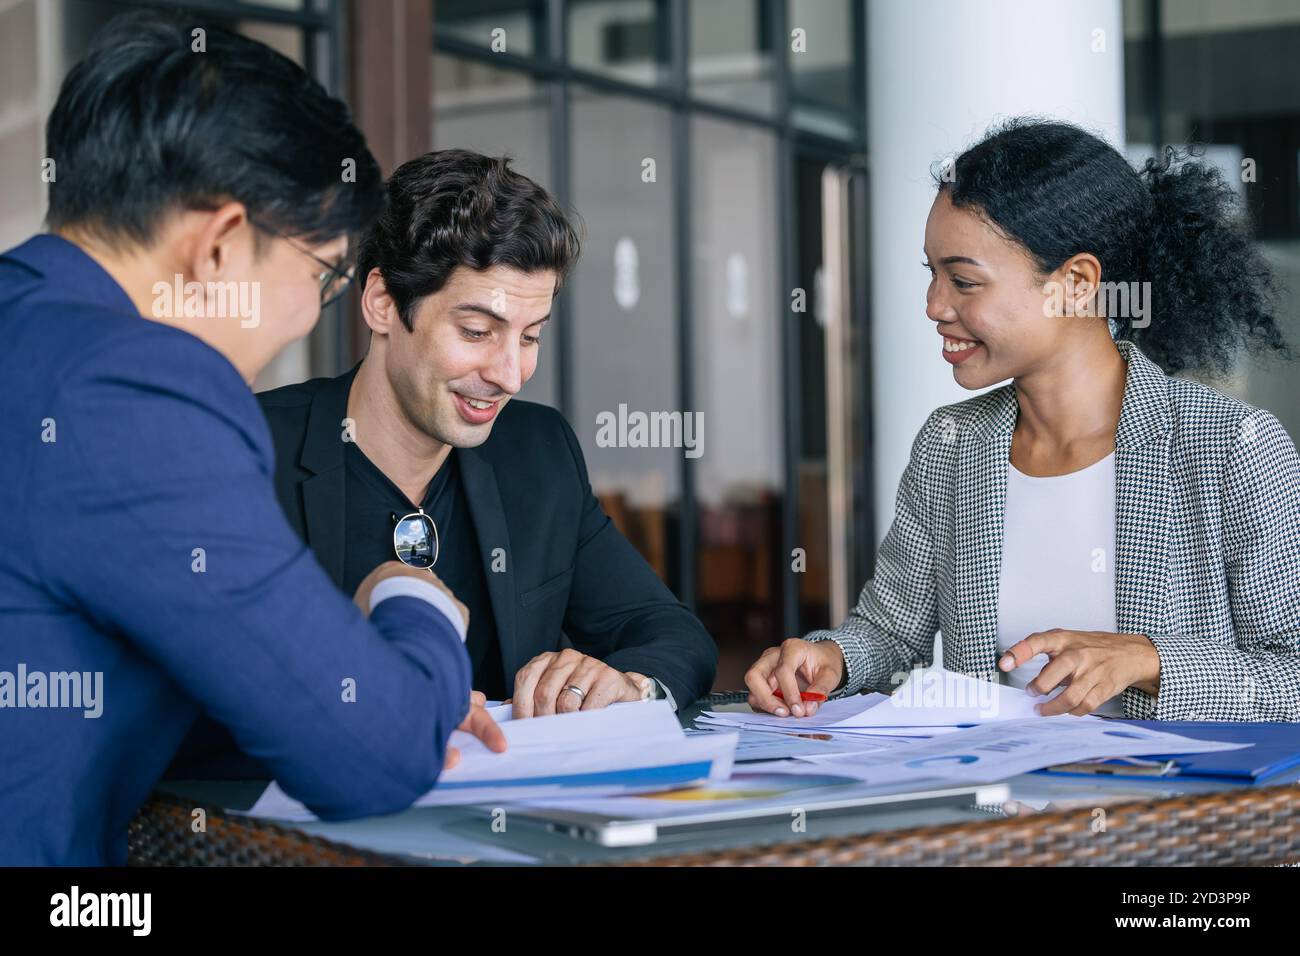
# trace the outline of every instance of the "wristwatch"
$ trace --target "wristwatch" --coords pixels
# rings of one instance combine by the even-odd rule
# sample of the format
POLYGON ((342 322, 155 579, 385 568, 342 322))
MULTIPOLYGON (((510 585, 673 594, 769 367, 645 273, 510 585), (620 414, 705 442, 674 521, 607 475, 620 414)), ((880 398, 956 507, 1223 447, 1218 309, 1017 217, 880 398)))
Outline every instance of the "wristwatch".
POLYGON ((641 693, 640 700, 645 702, 662 698, 662 692, 659 683, 654 678, 628 671, 628 675, 639 688, 641 693))

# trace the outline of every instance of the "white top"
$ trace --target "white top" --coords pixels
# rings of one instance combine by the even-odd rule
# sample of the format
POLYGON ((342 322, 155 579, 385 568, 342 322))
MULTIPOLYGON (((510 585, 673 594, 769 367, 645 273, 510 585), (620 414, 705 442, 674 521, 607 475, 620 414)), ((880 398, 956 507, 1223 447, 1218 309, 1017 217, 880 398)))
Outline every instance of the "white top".
MULTIPOLYGON (((1113 451, 1103 459, 1079 471, 1060 476, 1036 477, 1025 475, 1008 462, 998 612, 998 654, 1032 633, 1057 628, 1116 633, 1114 546, 1115 538, 1115 472, 1113 451)), ((1049 661, 1043 653, 1000 678, 1011 686, 1024 687, 1049 661)), ((1094 712, 1123 717, 1121 700, 1117 695, 1094 712)))

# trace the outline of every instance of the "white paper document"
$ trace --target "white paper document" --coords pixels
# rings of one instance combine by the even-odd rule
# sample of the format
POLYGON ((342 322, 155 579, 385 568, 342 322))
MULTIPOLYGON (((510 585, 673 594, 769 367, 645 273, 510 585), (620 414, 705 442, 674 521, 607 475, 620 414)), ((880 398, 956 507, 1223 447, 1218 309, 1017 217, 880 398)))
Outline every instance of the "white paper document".
POLYGON ((881 737, 888 736, 926 738, 988 723, 1027 719, 1042 719, 1033 709, 1056 695, 1032 698, 1024 689, 983 681, 941 668, 917 669, 891 696, 880 693, 853 696, 823 703, 812 717, 779 717, 769 714, 725 712, 705 712, 697 722, 702 729, 778 729, 881 737))
MULTIPOLYGON (((488 750, 474 735, 454 731, 449 744, 461 750, 459 765, 442 773, 436 786, 413 804, 418 807, 484 803, 581 793, 585 796, 648 792, 685 786, 709 780, 726 780, 730 775, 737 739, 736 733, 686 736, 667 701, 616 704, 604 709, 508 721, 500 725, 507 742, 507 751, 499 754, 488 750)), ((273 781, 248 814, 301 821, 316 819, 304 805, 287 795, 273 781)))
POLYGON ((1058 716, 996 722, 879 753, 842 754, 797 758, 780 766, 781 771, 817 774, 832 773, 852 776, 873 785, 909 787, 916 784, 990 783, 1057 764, 1099 758, 1169 754, 1202 753, 1238 749, 1249 745, 1202 740, 1098 718, 1058 716))
MULTIPOLYGON (((735 762, 766 761, 804 756, 822 755, 880 749, 882 743, 856 737, 851 740, 833 738, 830 734, 817 732, 807 733, 789 731, 740 729, 735 751, 735 762)), ((708 736, 715 731, 687 730, 688 736, 708 736)))
POLYGON ((736 767, 729 781, 705 783, 688 789, 657 793, 596 797, 578 795, 557 799, 529 800, 507 805, 507 810, 517 807, 529 809, 588 813, 626 819, 709 817, 720 812, 779 808, 783 812, 824 798, 832 800, 875 795, 878 790, 863 784, 850 775, 812 769, 812 764, 800 766, 793 761, 779 761, 772 763, 743 765, 736 767), (792 768, 803 771, 799 773, 787 772, 792 768))
POLYGON ((633 819, 704 816, 736 808, 799 808, 819 797, 852 797, 922 792, 992 784, 1048 765, 1088 758, 1207 752, 1234 749, 1245 745, 1200 740, 1100 719, 1061 716, 999 721, 922 741, 885 740, 871 752, 844 753, 742 764, 727 783, 707 783, 688 791, 589 799, 577 794, 566 798, 527 801, 530 808, 594 813, 633 819))

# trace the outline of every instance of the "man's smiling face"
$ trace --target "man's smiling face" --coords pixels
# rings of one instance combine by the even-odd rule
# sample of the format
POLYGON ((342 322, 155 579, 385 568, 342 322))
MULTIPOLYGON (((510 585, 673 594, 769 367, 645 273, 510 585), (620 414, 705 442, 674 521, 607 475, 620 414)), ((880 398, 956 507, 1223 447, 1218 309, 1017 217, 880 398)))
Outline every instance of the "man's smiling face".
POLYGON ((494 266, 482 271, 458 266, 441 289, 416 303, 412 316, 413 332, 399 322, 392 325, 385 351, 385 374, 409 422, 432 438, 453 447, 475 447, 485 442, 504 404, 530 379, 536 368, 542 331, 549 317, 557 279, 554 271, 524 272, 509 266, 494 266))

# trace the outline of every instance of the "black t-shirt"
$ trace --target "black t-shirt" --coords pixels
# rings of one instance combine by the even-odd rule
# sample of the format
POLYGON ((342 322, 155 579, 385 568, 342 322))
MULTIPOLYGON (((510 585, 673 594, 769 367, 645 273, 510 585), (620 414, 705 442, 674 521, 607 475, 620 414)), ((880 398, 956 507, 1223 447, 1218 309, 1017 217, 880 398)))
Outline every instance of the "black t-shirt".
MULTIPOLYGON (((484 692, 491 700, 507 698, 502 660, 478 540, 460 478, 457 453, 453 449, 430 483, 422 503, 423 511, 435 521, 439 539, 438 558, 433 570, 471 612, 466 645, 473 671, 473 688, 484 692)), ((349 595, 378 564, 397 559, 393 544, 394 521, 417 510, 395 484, 374 465, 353 441, 346 444, 346 527, 343 588, 349 595)))

